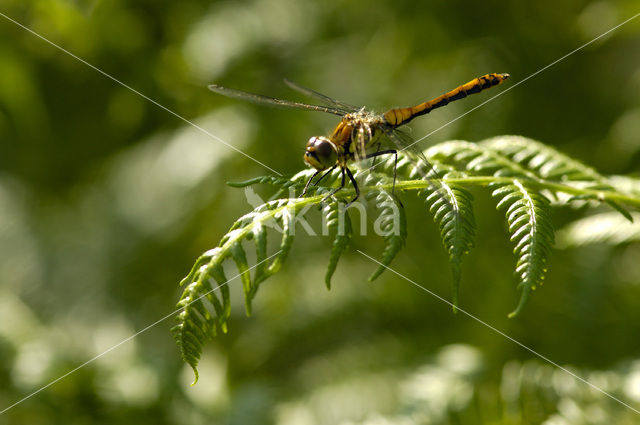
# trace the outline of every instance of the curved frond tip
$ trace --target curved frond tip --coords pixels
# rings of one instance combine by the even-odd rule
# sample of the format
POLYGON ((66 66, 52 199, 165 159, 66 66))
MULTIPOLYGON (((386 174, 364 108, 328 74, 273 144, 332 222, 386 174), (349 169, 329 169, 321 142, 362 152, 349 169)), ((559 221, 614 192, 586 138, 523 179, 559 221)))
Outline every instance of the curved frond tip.
POLYGON ((517 257, 515 272, 519 280, 518 286, 521 290, 521 296, 519 304, 509 316, 512 317, 521 312, 531 291, 542 284, 547 268, 547 262, 554 240, 554 233, 550 216, 550 204, 547 198, 532 190, 516 178, 512 184, 500 186, 492 192, 492 196, 500 199, 496 208, 505 210, 511 241, 515 244, 514 253, 517 257))

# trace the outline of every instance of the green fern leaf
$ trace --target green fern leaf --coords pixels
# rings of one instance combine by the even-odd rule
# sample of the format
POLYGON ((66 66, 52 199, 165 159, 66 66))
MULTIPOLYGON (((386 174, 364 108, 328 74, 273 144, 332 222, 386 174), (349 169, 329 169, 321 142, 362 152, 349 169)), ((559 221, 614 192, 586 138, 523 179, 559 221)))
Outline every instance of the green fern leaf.
POLYGON ((256 287, 269 276, 267 272, 266 262, 267 256, 267 233, 266 226, 262 224, 257 224, 253 230, 253 237, 256 248, 256 265, 254 273, 254 288, 258 288, 256 287))
POLYGON ((216 335, 216 326, 220 327, 226 333, 226 321, 229 315, 229 307, 228 288, 222 292, 224 300, 221 304, 214 291, 208 278, 213 277, 224 289, 227 282, 219 265, 224 257, 219 249, 213 249, 202 255, 198 260, 187 277, 180 283, 187 285, 177 306, 182 310, 177 317, 178 324, 171 329, 184 361, 191 366, 194 371, 195 377, 194 383, 198 381, 197 364, 202 352, 203 343, 209 338, 216 335), (205 299, 209 300, 217 314, 216 319, 211 315, 204 302, 205 299))
POLYGON ((620 214, 631 223, 635 222, 634 221, 632 214, 625 208, 620 204, 614 201, 608 200, 604 202, 620 214))
MULTIPOLYGON (((428 189, 424 192, 426 196, 425 200, 433 217, 434 221, 439 227, 442 242, 448 254, 453 278, 452 285, 452 302, 454 306, 454 312, 459 304, 459 288, 461 277, 461 268, 462 258, 473 247, 475 234, 475 221, 472 204, 473 196, 459 185, 449 184, 444 180, 438 189, 428 189)), ((445 178, 451 177, 456 174, 448 173, 445 178)))
POLYGON ((382 257, 380 261, 381 265, 372 273, 368 280, 371 282, 381 275, 405 244, 407 236, 407 224, 405 211, 396 196, 385 190, 377 190, 375 199, 376 206, 380 213, 374 224, 377 228, 375 230, 384 236, 385 242, 385 246, 382 257))
POLYGON ((231 245, 230 252, 232 257, 240 274, 241 279, 245 296, 245 307, 246 313, 249 317, 251 314, 251 303, 254 292, 252 287, 251 278, 249 271, 249 266, 244 249, 242 246, 241 241, 231 245))
POLYGON ((282 228, 281 232, 282 236, 280 246, 278 253, 268 268, 268 274, 272 275, 278 272, 288 255, 294 238, 295 212, 290 208, 284 208, 274 216, 281 222, 282 228))
MULTIPOLYGON (((204 306, 201 300, 191 300, 188 296, 183 298, 178 306, 184 304, 184 308, 176 318, 180 323, 171 329, 174 338, 180 350, 183 361, 190 365, 194 372, 195 378, 193 384, 197 382, 198 378, 197 365, 202 352, 204 342, 216 334, 215 327, 212 325, 214 321, 204 306)), ((185 292, 193 292, 188 286, 185 292)), ((195 283, 191 285, 195 287, 195 283)))
POLYGON ((479 175, 501 177, 516 177, 525 178, 533 180, 539 180, 539 176, 534 172, 505 155, 501 151, 490 149, 492 147, 464 141, 450 141, 433 147, 428 150, 427 154, 434 158, 454 167, 459 171, 464 171, 469 172, 473 175, 479 175))
POLYGON ((180 351, 183 360, 193 368, 197 380, 197 365, 202 352, 203 345, 208 338, 215 336, 219 327, 225 333, 227 329, 227 320, 230 315, 230 301, 228 283, 223 271, 222 264, 225 259, 230 258, 234 261, 242 281, 247 315, 251 315, 251 303, 261 282, 271 275, 277 272, 285 260, 293 242, 295 219, 296 212, 306 203, 318 203, 322 197, 318 196, 312 199, 296 200, 283 199, 269 202, 258 207, 235 222, 229 231, 222 239, 218 247, 207 252, 198 259, 187 276, 181 283, 186 286, 178 305, 181 310, 177 317, 178 324, 171 329, 180 351), (274 259, 268 266, 266 224, 278 225, 282 232, 282 238, 279 251, 273 255, 274 259), (254 241, 258 264, 252 282, 247 256, 241 242, 250 240, 254 241), (218 288, 211 288, 211 280, 218 282, 218 288), (222 294, 222 302, 216 294, 216 289, 222 294), (209 300, 210 306, 205 305, 204 300, 209 300))
POLYGON ((273 176, 259 176, 245 181, 239 182, 227 182, 226 184, 231 187, 242 188, 255 185, 256 184, 268 184, 282 188, 287 188, 287 187, 300 185, 300 181, 283 177, 273 176))
MULTIPOLYGON (((557 181, 565 183, 569 181, 580 181, 585 183, 581 187, 599 191, 615 192, 614 188, 605 178, 592 168, 548 146, 534 140, 520 136, 502 136, 484 140, 480 145, 500 154, 536 173, 539 177, 548 181, 557 181)), ((604 202, 632 223, 633 219, 629 211, 620 204, 611 200, 605 200, 604 202)), ((596 194, 572 199, 590 199, 598 201, 603 201, 596 194)))
MULTIPOLYGON (((440 231, 441 238, 449 256, 453 278, 453 302, 457 306, 462 259, 473 245, 475 228, 471 194, 465 189, 472 186, 492 188, 494 197, 499 199, 498 208, 505 209, 510 236, 517 257, 516 272, 522 293, 518 305, 510 317, 521 311, 531 291, 542 283, 554 236, 550 218, 551 204, 545 195, 549 194, 559 204, 577 200, 592 200, 609 204, 627 217, 631 217, 622 204, 640 208, 640 181, 625 177, 605 178, 593 170, 545 145, 523 138, 508 136, 488 140, 478 144, 462 141, 445 142, 428 150, 426 155, 443 177, 435 183, 424 176, 439 177, 424 163, 418 163, 406 153, 398 151, 396 191, 420 191, 440 231)), ((205 342, 220 330, 227 333, 227 322, 230 315, 230 293, 223 267, 224 260, 233 260, 242 280, 247 314, 251 314, 251 303, 261 283, 281 268, 291 249, 297 215, 307 206, 321 206, 324 196, 321 192, 336 187, 341 179, 340 169, 323 178, 322 186, 311 186, 305 198, 294 198, 292 188, 298 192, 315 170, 303 170, 290 179, 268 176, 231 184, 239 188, 260 183, 276 186, 278 196, 289 190, 289 196, 265 203, 237 220, 215 249, 208 251, 199 258, 183 281, 184 291, 178 304, 180 308, 176 326, 172 330, 182 357, 193 368, 197 380, 197 367, 205 342), (282 233, 278 251, 268 257, 267 230, 270 226, 282 233), (245 250, 246 243, 254 243, 256 252, 256 264, 250 268, 245 250), (219 286, 212 287, 214 280, 219 286)), ((381 263, 368 280, 374 280, 385 270, 405 243, 407 235, 405 211, 399 199, 392 193, 395 158, 391 156, 372 172, 357 171, 356 176, 366 176, 360 190, 366 199, 374 198, 379 215, 374 225, 376 233, 383 234, 385 243, 381 263)), ((323 207, 330 234, 335 234, 325 280, 328 289, 340 257, 350 242, 353 231, 348 215, 344 215, 344 229, 340 230, 339 202, 353 199, 354 189, 349 186, 336 193, 323 207)))
POLYGON ((501 136, 492 138, 479 142, 479 145, 487 148, 508 158, 512 161, 521 165, 527 169, 535 172, 538 176, 547 180, 572 180, 593 181, 594 183, 606 185, 605 178, 593 169, 570 157, 548 146, 531 139, 520 136, 501 136))
POLYGON ((227 331, 227 321, 230 316, 231 311, 230 294, 230 290, 228 285, 229 281, 225 275, 221 262, 215 262, 208 266, 208 273, 215 280, 218 285, 217 288, 209 289, 208 282, 203 283, 208 298, 213 305, 217 316, 217 324, 225 334, 227 331), (222 296, 222 303, 220 303, 214 289, 219 289, 222 296))
POLYGON ((330 233, 334 233, 335 235, 331 250, 331 253, 325 276, 325 282, 327 289, 331 290, 331 279, 336 269, 339 258, 351 241, 353 233, 351 221, 347 209, 341 209, 339 202, 329 202, 323 210, 327 228, 330 233))
POLYGON ((550 204, 547 198, 531 190, 520 181, 516 179, 512 184, 499 187, 493 191, 492 196, 499 198, 498 209, 506 208, 506 216, 511 236, 511 241, 515 243, 514 252, 518 258, 515 271, 520 281, 518 285, 522 291, 519 304, 509 317, 517 315, 522 309, 526 302, 531 291, 541 284, 547 269, 547 261, 554 239, 554 235, 550 217, 550 204))

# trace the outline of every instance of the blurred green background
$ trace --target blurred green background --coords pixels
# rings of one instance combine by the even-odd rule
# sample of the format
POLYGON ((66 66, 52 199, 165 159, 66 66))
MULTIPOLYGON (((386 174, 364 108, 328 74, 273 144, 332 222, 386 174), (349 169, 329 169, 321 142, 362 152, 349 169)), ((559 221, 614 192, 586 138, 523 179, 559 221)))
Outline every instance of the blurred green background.
MULTIPOLYGON (((200 253, 216 245, 236 217, 251 210, 242 191, 224 185, 271 172, 0 16, 0 411, 173 311, 182 289, 176 286, 200 253)), ((299 236, 283 271, 265 283, 255 299, 253 317, 245 317, 238 280, 231 283, 234 304, 229 332, 208 343, 201 363, 199 384, 191 388, 192 371, 182 363, 169 331, 174 321, 167 319, 1 415, 0 424, 439 424, 638 423, 638 415, 488 329, 390 273, 370 285, 365 279, 376 266, 353 250, 343 255, 329 293, 322 282, 332 242, 328 238, 299 236)), ((248 0, 242 1, 0 0, 0 11, 286 176, 303 169, 302 154, 308 136, 325 134, 337 120, 323 114, 263 108, 223 98, 205 89, 212 82, 278 97, 301 99, 281 82, 285 77, 353 104, 363 104, 377 110, 421 102, 487 72, 509 72, 512 77, 505 85, 434 112, 412 124, 414 136, 421 137, 639 12, 638 1, 371 1, 248 0)), ((554 251, 545 285, 536 292, 521 317, 506 319, 517 302, 512 256, 502 212, 496 212, 488 191, 476 191, 477 241, 464 265, 461 307, 639 409, 640 405, 640 247, 639 243, 554 251)), ((429 137, 421 147, 452 139, 479 140, 501 134, 519 134, 545 142, 607 174, 636 173, 640 159, 640 17, 429 137)), ((392 267, 446 298, 450 296, 450 269, 435 226, 420 200, 404 195, 411 235, 392 267)), ((362 236, 352 246, 377 257, 383 249, 379 237, 362 236)), ((557 229, 593 210, 556 209, 554 220, 557 229)), ((273 191, 265 186, 256 190, 266 199, 273 191)))

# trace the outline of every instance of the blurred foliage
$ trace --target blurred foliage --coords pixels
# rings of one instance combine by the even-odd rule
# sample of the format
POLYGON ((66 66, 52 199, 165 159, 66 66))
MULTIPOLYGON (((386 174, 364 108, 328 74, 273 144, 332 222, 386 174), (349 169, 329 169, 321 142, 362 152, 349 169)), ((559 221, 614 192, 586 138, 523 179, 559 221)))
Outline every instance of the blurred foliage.
MULTIPOLYGON (((170 313, 180 292, 177 284, 196 256, 219 240, 235 218, 252 209, 241 191, 223 184, 265 174, 266 169, 0 16, 0 411, 170 313)), ((331 240, 312 237, 297 244, 278 276, 263 284, 249 319, 244 316, 238 281, 232 284, 230 331, 209 344, 200 364, 200 383, 190 388, 191 370, 183 365, 169 333, 171 319, 153 327, 0 415, 0 423, 276 424, 397 423, 633 423, 637 414, 536 358, 523 349, 388 273, 371 285, 366 279, 372 263, 346 250, 328 293, 323 282, 331 240)), ((486 72, 510 72, 514 84, 640 11, 635 0, 506 2, 416 1, 324 2, 282 0, 202 1, 1 0, 1 12, 283 174, 292 175, 303 168, 302 153, 307 137, 325 133, 335 121, 332 117, 245 105, 210 93, 205 85, 212 82, 273 96, 299 99, 281 81, 285 77, 343 100, 377 109, 420 102, 486 72)), ((468 311, 637 408, 639 404, 640 246, 635 238, 566 244, 552 256, 546 283, 521 316, 509 321, 504 314, 518 298, 512 287, 513 262, 501 215, 486 194, 476 193, 477 246, 465 260, 460 305, 468 311)), ((425 139, 421 147, 452 139, 479 140, 499 134, 520 134, 548 143, 606 174, 637 174, 640 155, 640 19, 636 19, 425 139)), ((408 244, 394 262, 395 269, 448 298, 450 273, 435 224, 411 226, 425 219, 423 202, 407 197, 405 204, 409 226, 408 244)), ((422 137, 487 99, 492 94, 455 103, 412 124, 414 136, 422 137)), ((558 228, 586 217, 585 209, 561 209, 553 215, 558 228)), ((375 239, 355 236, 352 248, 381 253, 382 247, 375 239)))

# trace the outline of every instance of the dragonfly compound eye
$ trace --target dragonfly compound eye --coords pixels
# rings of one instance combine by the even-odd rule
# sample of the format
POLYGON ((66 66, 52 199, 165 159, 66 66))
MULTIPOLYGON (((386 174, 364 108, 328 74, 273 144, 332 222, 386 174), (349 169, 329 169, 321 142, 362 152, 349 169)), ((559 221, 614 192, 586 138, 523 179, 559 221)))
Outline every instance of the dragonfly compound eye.
POLYGON ((317 170, 322 170, 334 166, 337 160, 337 154, 335 146, 328 138, 320 136, 321 137, 314 137, 310 138, 307 144, 304 158, 307 163, 317 170))

